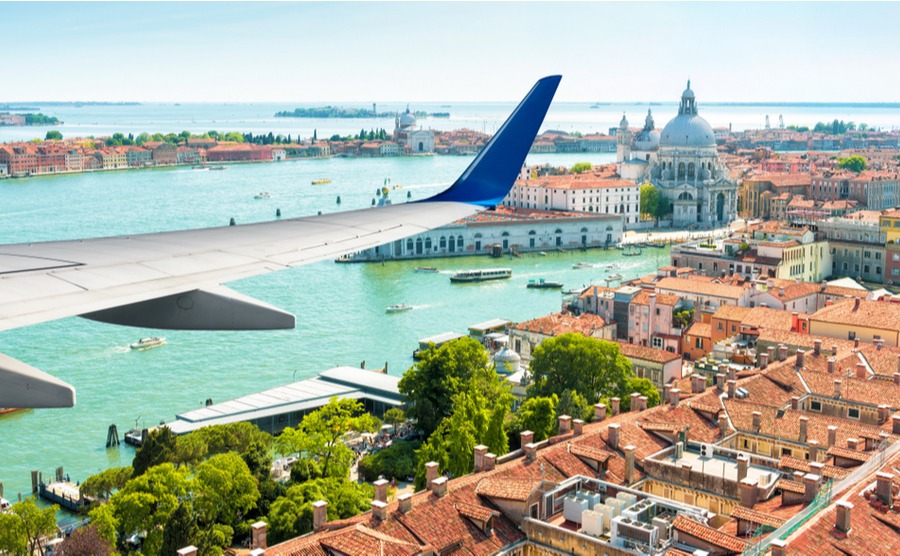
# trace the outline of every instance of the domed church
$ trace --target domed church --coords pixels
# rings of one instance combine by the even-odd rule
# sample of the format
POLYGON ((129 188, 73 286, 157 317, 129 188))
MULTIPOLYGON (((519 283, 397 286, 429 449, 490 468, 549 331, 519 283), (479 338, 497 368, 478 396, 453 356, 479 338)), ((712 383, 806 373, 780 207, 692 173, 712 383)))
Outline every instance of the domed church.
POLYGON ((708 122, 698 114, 695 96, 688 81, 687 89, 683 92, 677 116, 666 124, 661 133, 654 131, 652 116, 649 111, 643 130, 633 137, 627 130, 627 122, 624 116, 619 131, 619 160, 620 176, 638 181, 646 178, 671 202, 674 227, 717 227, 732 221, 736 214, 738 185, 731 179, 727 168, 718 161, 714 132, 708 122))

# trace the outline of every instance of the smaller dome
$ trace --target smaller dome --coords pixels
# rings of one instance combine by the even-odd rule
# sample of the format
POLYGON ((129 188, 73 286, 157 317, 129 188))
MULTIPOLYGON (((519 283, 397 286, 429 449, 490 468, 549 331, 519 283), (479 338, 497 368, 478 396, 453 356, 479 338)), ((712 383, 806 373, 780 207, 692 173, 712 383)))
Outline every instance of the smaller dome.
POLYGON ((682 98, 695 98, 694 92, 692 90, 690 86, 690 80, 687 81, 687 86, 683 93, 682 94, 682 98))
POLYGON ((648 130, 644 129, 639 134, 635 136, 633 143, 633 149, 640 151, 653 151, 658 149, 660 140, 660 132, 652 129, 648 130))
POLYGON ((507 346, 504 347, 494 355, 493 360, 498 372, 505 374, 512 374, 518 372, 521 361, 521 357, 514 351, 507 346))
POLYGON ((625 114, 623 111, 623 115, 621 120, 620 121, 619 128, 624 130, 628 128, 628 122, 626 118, 625 114))

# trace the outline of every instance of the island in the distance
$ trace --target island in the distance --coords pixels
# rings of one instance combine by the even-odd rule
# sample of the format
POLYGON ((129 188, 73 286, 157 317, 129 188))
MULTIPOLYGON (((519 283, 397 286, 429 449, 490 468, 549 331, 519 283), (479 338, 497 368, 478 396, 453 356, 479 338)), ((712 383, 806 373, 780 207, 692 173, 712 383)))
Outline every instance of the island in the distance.
POLYGON ((0 126, 34 126, 57 125, 64 123, 57 118, 39 113, 13 114, 8 113, 0 113, 0 126))
MULTIPOLYGON (((363 108, 348 108, 332 106, 323 106, 325 107, 302 108, 296 108, 292 111, 280 111, 275 113, 274 117, 307 118, 390 118, 395 116, 396 112, 377 112, 373 109, 363 108)), ((428 113, 423 111, 415 111, 415 117, 438 117, 449 118, 449 112, 428 113)))

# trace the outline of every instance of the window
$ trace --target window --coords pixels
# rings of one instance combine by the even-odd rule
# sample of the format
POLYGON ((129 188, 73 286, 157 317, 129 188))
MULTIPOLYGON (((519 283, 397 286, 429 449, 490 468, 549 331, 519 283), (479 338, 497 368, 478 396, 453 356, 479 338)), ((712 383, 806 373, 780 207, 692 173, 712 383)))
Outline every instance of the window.
POLYGON ((782 456, 785 456, 792 457, 792 450, 789 448, 782 448, 782 456))
POLYGON ((848 334, 848 339, 850 340, 854 340, 856 339, 856 335, 855 331, 849 331, 848 334))
POLYGON ((859 409, 855 408, 848 408, 848 418, 855 419, 859 420, 860 416, 860 412, 859 409))
POLYGON ((721 331, 723 330, 723 326, 722 322, 718 322, 718 330, 721 331))
POLYGON ((663 348, 663 342, 662 338, 657 337, 653 337, 655 338, 652 338, 652 347, 659 349, 663 348))
POLYGON ((821 403, 820 401, 812 400, 810 403, 810 410, 813 411, 817 412, 821 412, 822 408, 821 403))
POLYGON ((703 340, 701 337, 697 337, 695 343, 695 347, 698 349, 703 349, 703 340))

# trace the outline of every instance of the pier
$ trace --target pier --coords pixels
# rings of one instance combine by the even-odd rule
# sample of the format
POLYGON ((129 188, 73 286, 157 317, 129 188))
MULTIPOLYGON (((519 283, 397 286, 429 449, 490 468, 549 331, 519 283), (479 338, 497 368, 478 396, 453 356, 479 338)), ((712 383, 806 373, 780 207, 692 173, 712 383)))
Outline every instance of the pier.
POLYGON ((185 434, 206 426, 244 422, 253 423, 262 430, 275 435, 286 427, 296 427, 305 415, 327 404, 332 397, 356 399, 362 402, 366 411, 380 418, 388 408, 404 406, 405 401, 398 388, 400 377, 392 376, 373 371, 346 366, 329 369, 312 378, 295 382, 224 402, 178 414, 176 420, 166 425, 177 435, 185 434))

